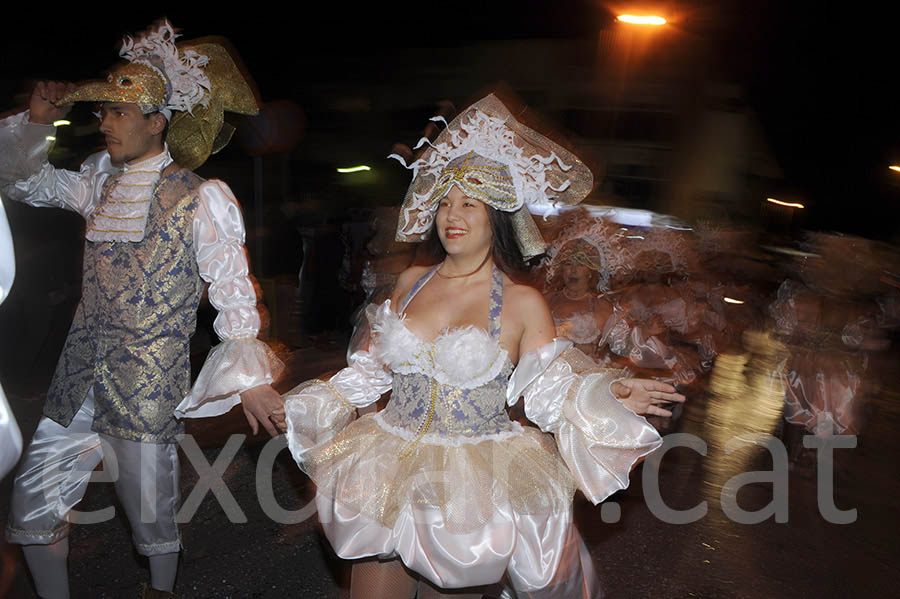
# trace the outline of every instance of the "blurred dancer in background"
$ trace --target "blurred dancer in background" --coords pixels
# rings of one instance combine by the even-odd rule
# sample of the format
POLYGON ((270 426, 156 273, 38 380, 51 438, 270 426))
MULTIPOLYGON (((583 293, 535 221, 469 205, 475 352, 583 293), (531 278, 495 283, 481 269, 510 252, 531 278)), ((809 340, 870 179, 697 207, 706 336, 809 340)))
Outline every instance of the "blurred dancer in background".
POLYGON ((803 450, 798 435, 809 432, 819 436, 838 434, 857 434, 862 430, 863 412, 871 355, 889 348, 888 332, 893 325, 886 309, 897 291, 884 284, 884 267, 887 263, 877 243, 857 237, 835 234, 809 233, 807 248, 810 254, 794 260, 791 270, 794 278, 785 280, 778 289, 776 298, 769 308, 778 340, 787 346, 787 355, 778 372, 784 387, 784 419, 798 428, 788 430, 792 456, 798 465, 806 467, 814 457, 814 450, 803 450))
POLYGON ((601 358, 599 342, 607 320, 612 314, 613 306, 600 295, 609 290, 609 280, 612 269, 612 252, 603 252, 610 234, 607 225, 600 220, 592 217, 584 210, 574 210, 567 217, 572 223, 560 231, 548 247, 547 254, 542 263, 545 273, 544 292, 555 323, 557 337, 568 339, 587 355, 595 359, 601 358))

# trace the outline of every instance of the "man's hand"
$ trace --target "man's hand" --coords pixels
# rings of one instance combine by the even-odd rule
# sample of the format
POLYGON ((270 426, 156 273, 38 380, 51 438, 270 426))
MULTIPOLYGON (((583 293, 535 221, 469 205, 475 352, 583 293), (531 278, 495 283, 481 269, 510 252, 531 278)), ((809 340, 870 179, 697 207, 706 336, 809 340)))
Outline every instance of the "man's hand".
POLYGON ((36 85, 32 93, 29 104, 29 121, 38 124, 49 125, 67 115, 73 104, 59 105, 54 104, 68 93, 75 90, 76 86, 70 82, 39 81, 36 85))
POLYGON ((273 438, 286 430, 284 405, 282 397, 270 384, 264 384, 245 391, 241 393, 242 407, 248 422, 254 435, 258 433, 260 423, 273 438))
POLYGON ((653 415, 667 417, 672 417, 672 412, 659 406, 660 404, 681 403, 685 402, 685 397, 677 392, 674 387, 668 384, 648 379, 625 379, 612 383, 611 390, 615 396, 634 412, 639 415, 653 415))

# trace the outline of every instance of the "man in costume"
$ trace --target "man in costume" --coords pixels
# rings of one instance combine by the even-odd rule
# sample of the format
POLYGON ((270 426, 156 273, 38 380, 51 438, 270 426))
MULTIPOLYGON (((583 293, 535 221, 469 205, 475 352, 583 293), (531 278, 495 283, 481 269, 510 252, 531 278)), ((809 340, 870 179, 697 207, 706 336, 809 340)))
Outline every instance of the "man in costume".
POLYGON ((242 215, 235 197, 223 181, 205 181, 191 172, 228 141, 232 130, 223 120, 224 110, 254 115, 258 110, 254 92, 221 41, 213 38, 176 44, 172 25, 166 22, 136 38, 125 37, 120 54, 126 61, 113 69, 105 81, 82 85, 39 83, 31 96, 29 110, 0 122, 0 191, 5 197, 35 206, 55 206, 78 212, 87 220, 82 297, 49 390, 42 417, 16 476, 6 534, 10 542, 21 544, 40 597, 67 597, 68 514, 83 496, 92 470, 103 459, 106 470, 117 474, 116 491, 128 517, 137 551, 149 558, 151 585, 144 588, 144 597, 172 597, 181 542, 175 519, 179 501, 178 439, 184 428, 175 416, 204 416, 203 410, 177 409, 181 401, 187 406, 201 397, 224 411, 240 402, 254 433, 261 423, 273 436, 284 417, 280 397, 270 386, 283 366, 256 336, 260 325, 254 290, 248 276, 242 215), (100 131, 106 136, 107 150, 89 157, 78 172, 56 169, 47 162, 48 142, 55 132, 52 123, 66 114, 73 101, 99 102, 100 131), (189 346, 204 281, 210 283, 209 299, 219 312, 214 326, 222 342, 211 352, 192 390, 190 386, 189 346))

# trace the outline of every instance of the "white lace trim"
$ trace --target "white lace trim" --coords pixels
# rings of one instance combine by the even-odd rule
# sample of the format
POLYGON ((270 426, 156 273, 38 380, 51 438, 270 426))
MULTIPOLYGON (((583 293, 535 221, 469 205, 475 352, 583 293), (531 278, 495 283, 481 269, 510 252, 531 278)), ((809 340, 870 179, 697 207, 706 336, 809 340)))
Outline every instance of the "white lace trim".
MULTIPOLYGON (((429 433, 423 436, 418 442, 423 444, 456 447, 477 444, 488 441, 500 442, 522 435, 524 430, 518 422, 511 421, 512 430, 483 435, 467 436, 462 435, 452 438, 448 438, 435 433, 429 433)), ((414 432, 384 422, 381 411, 372 416, 376 423, 385 431, 401 438, 408 442, 416 442, 417 437, 414 432)))

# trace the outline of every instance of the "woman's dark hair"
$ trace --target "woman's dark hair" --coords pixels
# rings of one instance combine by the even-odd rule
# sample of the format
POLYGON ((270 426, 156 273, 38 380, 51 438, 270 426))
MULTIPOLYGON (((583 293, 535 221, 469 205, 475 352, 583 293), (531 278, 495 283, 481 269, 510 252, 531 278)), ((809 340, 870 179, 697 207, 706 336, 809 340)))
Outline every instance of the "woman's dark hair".
MULTIPOLYGON (((492 235, 492 260, 505 274, 518 283, 527 277, 527 266, 517 243, 515 232, 512 221, 512 213, 497 210, 485 204, 489 219, 492 235)), ((428 238, 422 242, 417 253, 417 262, 436 263, 444 259, 446 253, 437 234, 435 220, 428 238)))

